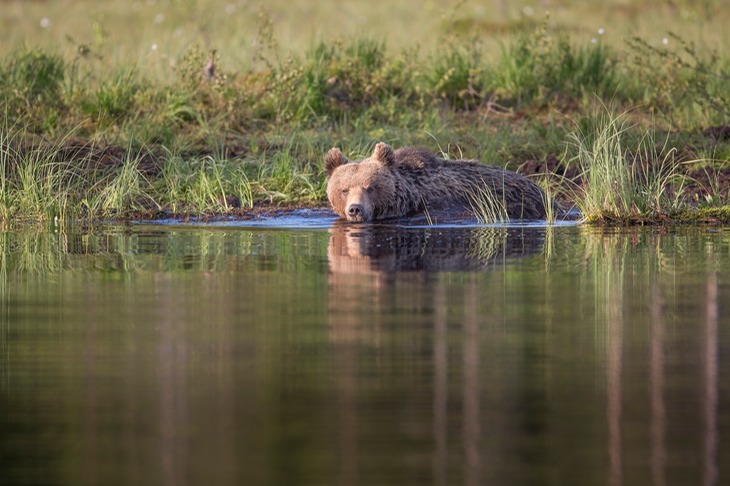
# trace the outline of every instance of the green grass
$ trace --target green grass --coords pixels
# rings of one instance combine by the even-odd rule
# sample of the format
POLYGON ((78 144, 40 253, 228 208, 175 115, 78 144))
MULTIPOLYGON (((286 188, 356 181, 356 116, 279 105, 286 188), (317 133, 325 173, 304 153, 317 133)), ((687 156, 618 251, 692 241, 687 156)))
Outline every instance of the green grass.
POLYGON ((144 2, 132 10, 120 2, 6 2, 0 19, 17 27, 0 32, 0 112, 5 113, 0 131, 0 217, 4 221, 23 219, 44 221, 126 217, 165 212, 180 214, 236 213, 257 204, 324 204, 325 180, 321 165, 323 154, 334 145, 353 155, 381 140, 397 146, 417 145, 514 169, 531 162, 559 158, 561 171, 573 161, 580 167, 583 186, 558 173, 548 190, 562 196, 568 192, 590 221, 619 221, 657 217, 685 204, 680 174, 703 166, 712 177, 695 204, 720 206, 727 201, 720 183, 730 164, 730 141, 703 136, 704 129, 729 123, 730 61, 726 49, 728 13, 709 2, 683 2, 681 7, 647 2, 565 2, 548 16, 529 2, 494 3, 481 9, 465 2, 450 7, 394 5, 385 2, 351 3, 349 14, 360 18, 358 29, 323 4, 275 1, 265 5, 232 3, 233 7, 202 0, 176 6, 144 2), (597 115, 603 100, 608 100, 621 117, 597 115), (212 59, 216 64, 215 79, 205 79, 202 68, 212 59), (301 36, 283 29, 294 18, 301 36), (82 145, 87 148, 72 156, 66 147, 82 145), (108 148, 115 155, 111 159, 97 155, 108 148), (52 26, 40 27, 40 18, 49 18, 52 26))
POLYGON ((503 223, 509 221, 509 217, 506 205, 503 199, 485 183, 483 184, 474 184, 473 188, 466 193, 472 210, 478 222, 482 224, 486 224, 503 223))
POLYGON ((570 182, 554 174, 546 174, 539 177, 536 182, 543 190, 543 205, 546 211, 545 221, 550 225, 554 225, 558 219, 562 216, 562 211, 567 211, 568 208, 561 208, 558 202, 558 196, 566 190, 563 186, 571 186, 570 182))
POLYGON ((628 122, 626 114, 615 115, 606 109, 588 120, 589 130, 579 129, 569 135, 576 155, 573 161, 578 165, 583 183, 575 200, 587 222, 621 222, 655 220, 681 207, 686 179, 681 175, 679 164, 674 157, 676 150, 664 144, 658 146, 654 130, 648 129, 638 134, 632 132, 633 126, 628 122))
POLYGON ((251 184, 242 165, 230 163, 223 153, 218 155, 189 159, 170 155, 162 168, 162 183, 157 190, 160 195, 160 206, 169 208, 172 213, 224 213, 239 208, 251 208, 253 204, 253 194, 251 184))
POLYGON ((133 215, 156 214, 163 211, 184 215, 225 213, 242 208, 251 208, 254 200, 253 188, 243 164, 231 162, 223 152, 215 156, 192 157, 188 158, 167 154, 164 165, 153 176, 140 169, 143 162, 154 160, 148 151, 129 148, 110 163, 103 166, 93 143, 85 144, 72 153, 65 149, 67 141, 61 141, 55 145, 18 146, 17 139, 26 134, 21 131, 5 128, 0 133, 0 223, 36 221, 58 223, 129 217, 133 215))
POLYGON ((130 149, 125 156, 120 167, 114 169, 107 177, 103 178, 91 187, 81 187, 80 190, 86 195, 82 200, 82 206, 86 207, 86 214, 87 218, 123 216, 127 211, 141 211, 151 207, 158 206, 151 195, 146 192, 149 182, 138 168, 142 153, 135 154, 130 149))
POLYGON ((28 221, 38 220, 61 221, 73 215, 69 204, 74 196, 75 189, 84 179, 86 175, 71 164, 59 159, 57 148, 39 145, 34 147, 20 146, 16 143, 20 133, 8 128, 0 130, 0 216, 3 223, 14 219, 28 221))

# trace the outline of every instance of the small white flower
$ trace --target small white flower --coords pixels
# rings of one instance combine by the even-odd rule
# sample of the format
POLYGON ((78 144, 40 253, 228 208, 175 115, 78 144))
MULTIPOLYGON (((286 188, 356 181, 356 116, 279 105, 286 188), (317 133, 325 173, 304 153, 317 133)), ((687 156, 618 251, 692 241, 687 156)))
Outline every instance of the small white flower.
POLYGON ((592 44, 596 44, 598 43, 598 39, 594 38, 592 38, 591 41, 592 44))
POLYGON ((158 49, 158 45, 155 43, 154 42, 151 46, 151 50, 156 51, 158 49))
POLYGON ((165 15, 161 13, 155 16, 154 21, 155 23, 160 24, 164 22, 165 20, 165 15))
POLYGON ((44 17, 40 19, 40 27, 46 29, 44 28, 49 28, 52 24, 51 20, 49 18, 45 17, 44 17))
POLYGON ((529 6, 525 6, 523 9, 523 14, 527 17, 532 17, 534 14, 534 10, 533 8, 529 6))
POLYGON ((236 5, 231 3, 228 3, 225 8, 225 12, 228 14, 232 14, 234 13, 236 9, 236 5))
POLYGON ((669 43, 669 39, 666 37, 665 36, 662 40, 662 44, 664 45, 668 45, 669 43))
POLYGON ((604 35, 605 33, 605 29, 601 27, 602 28, 599 28, 597 32, 598 32, 599 35, 604 35))

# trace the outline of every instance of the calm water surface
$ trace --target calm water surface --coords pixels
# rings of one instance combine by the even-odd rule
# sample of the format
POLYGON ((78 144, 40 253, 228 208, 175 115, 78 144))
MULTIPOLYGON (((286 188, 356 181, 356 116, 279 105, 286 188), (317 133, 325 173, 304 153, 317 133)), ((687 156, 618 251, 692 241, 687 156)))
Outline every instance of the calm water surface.
POLYGON ((344 225, 331 222, 298 228, 138 225, 83 233, 0 233, 0 483, 66 485, 234 485, 673 484, 728 484, 730 477, 730 232, 729 228, 623 229, 609 231, 578 227, 423 227, 344 225))

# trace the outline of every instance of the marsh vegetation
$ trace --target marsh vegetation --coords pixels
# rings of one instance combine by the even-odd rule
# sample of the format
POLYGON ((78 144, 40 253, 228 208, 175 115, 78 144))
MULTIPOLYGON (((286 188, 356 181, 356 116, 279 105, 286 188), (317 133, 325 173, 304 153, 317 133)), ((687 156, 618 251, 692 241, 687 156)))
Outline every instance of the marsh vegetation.
POLYGON ((0 21, 15 27, 0 34, 0 219, 5 223, 19 221, 80 221, 160 215, 241 214, 260 205, 321 205, 325 203, 323 155, 337 145, 354 158, 369 153, 377 141, 426 147, 448 156, 474 158, 540 178, 566 204, 576 204, 588 221, 633 222, 665 220, 695 209, 721 209, 697 214, 725 215, 730 158, 730 59, 722 47, 730 44, 725 28, 730 15, 717 1, 624 2, 499 2, 481 7, 468 2, 392 8, 385 2, 351 2, 335 12, 323 3, 295 2, 135 2, 130 10, 124 2, 24 2, 4 1, 0 21))

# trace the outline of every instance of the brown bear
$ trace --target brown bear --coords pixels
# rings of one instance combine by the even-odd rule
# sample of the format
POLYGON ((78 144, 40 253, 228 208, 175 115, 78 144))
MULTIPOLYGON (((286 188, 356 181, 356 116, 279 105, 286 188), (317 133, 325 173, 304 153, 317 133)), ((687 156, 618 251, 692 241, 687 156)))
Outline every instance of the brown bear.
POLYGON ((474 160, 445 160, 425 150, 411 147, 393 150, 391 146, 381 142, 376 145, 371 157, 358 162, 349 161, 338 148, 332 148, 325 157, 325 169, 328 177, 327 192, 328 198, 335 212, 349 221, 362 222, 407 216, 433 208, 442 208, 457 204, 473 208, 480 194, 488 193, 503 206, 504 213, 511 219, 542 219, 546 217, 547 196, 539 186, 524 176, 498 167, 486 165, 474 160))

